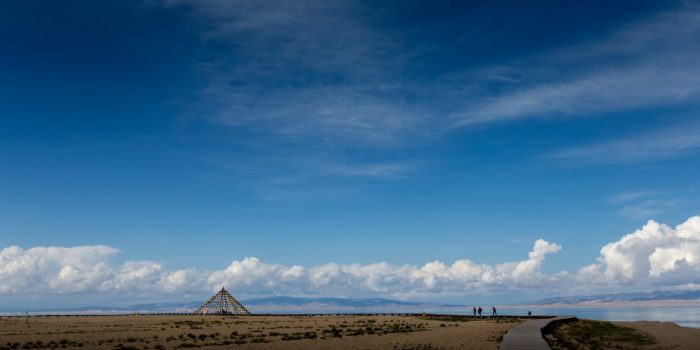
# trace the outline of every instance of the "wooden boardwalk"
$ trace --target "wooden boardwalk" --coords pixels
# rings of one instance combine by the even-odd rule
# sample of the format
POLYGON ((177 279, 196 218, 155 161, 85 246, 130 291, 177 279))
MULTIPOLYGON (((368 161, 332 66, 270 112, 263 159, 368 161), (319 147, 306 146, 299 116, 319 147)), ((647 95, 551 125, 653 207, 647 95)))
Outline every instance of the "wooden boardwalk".
POLYGON ((561 316, 553 318, 531 320, 515 327, 508 331, 500 345, 500 350, 512 350, 516 349, 521 350, 551 350, 548 344, 545 340, 542 334, 542 329, 551 323, 557 321, 566 320, 576 318, 573 316, 561 316))

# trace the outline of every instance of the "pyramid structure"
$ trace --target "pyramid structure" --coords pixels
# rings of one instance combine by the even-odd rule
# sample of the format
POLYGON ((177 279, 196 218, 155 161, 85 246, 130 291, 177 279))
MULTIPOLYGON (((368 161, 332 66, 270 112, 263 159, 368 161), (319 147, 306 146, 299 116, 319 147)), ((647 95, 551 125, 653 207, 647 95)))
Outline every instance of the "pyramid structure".
POLYGON ((211 315, 223 315, 246 314, 250 314, 250 312, 244 307, 227 291, 223 288, 201 306, 194 314, 211 315))

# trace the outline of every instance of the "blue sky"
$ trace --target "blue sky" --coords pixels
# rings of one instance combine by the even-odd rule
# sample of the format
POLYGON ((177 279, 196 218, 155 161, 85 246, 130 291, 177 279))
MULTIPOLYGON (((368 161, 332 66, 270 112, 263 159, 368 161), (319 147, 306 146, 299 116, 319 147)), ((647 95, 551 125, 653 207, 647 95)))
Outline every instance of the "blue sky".
POLYGON ((700 262, 700 231, 691 220, 699 214, 700 82, 700 5, 693 2, 538 2, 529 4, 481 2, 306 2, 190 0, 106 1, 31 1, 5 1, 0 16, 0 213, 0 253, 1 301, 17 300, 19 291, 8 284, 26 268, 41 266, 41 275, 14 284, 28 288, 44 280, 61 295, 100 298, 116 285, 137 294, 188 293, 202 296, 225 282, 242 295, 312 294, 436 299, 489 298, 494 289, 505 291, 497 300, 523 294, 542 295, 541 287, 574 278, 591 291, 695 286, 700 262), (637 256, 627 258, 642 272, 615 274, 615 259, 600 249, 637 230, 662 233, 637 256), (524 278, 504 264, 502 278, 490 279, 483 269, 473 281, 462 280, 455 264, 461 260, 493 268, 511 261, 534 263, 524 278), (344 280, 319 281, 312 272, 330 266, 334 277, 348 273, 367 285, 363 289, 344 291, 344 280), (595 265, 600 270, 598 284, 582 279, 582 268, 595 265), (455 270, 422 275, 435 260, 455 270), (248 272, 231 272, 235 263, 258 261, 248 272), (676 249, 670 262, 654 264, 666 249, 676 249), (68 274, 79 288, 61 288, 68 274), (163 281, 176 275, 182 278, 174 288, 163 281), (535 241, 543 240, 541 261, 535 241), (672 227, 684 223, 694 232, 672 227), (378 262, 392 267, 375 271, 378 262), (136 283, 116 283, 120 277, 136 283))

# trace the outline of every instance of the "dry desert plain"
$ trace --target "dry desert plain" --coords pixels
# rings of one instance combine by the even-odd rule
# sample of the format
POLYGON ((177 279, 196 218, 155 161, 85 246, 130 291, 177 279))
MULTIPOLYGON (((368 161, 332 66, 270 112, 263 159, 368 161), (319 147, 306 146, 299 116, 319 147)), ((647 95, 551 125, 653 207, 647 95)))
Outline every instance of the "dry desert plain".
POLYGON ((506 331, 522 321, 511 319, 485 319, 466 322, 451 318, 436 318, 405 316, 211 316, 168 316, 135 315, 131 316, 59 316, 37 317, 0 317, 0 349, 48 348, 117 349, 164 349, 187 348, 221 349, 225 348, 256 349, 491 349, 496 349, 506 331))
MULTIPOLYGON (((515 319, 479 319, 443 317, 318 315, 314 316, 254 316, 131 315, 127 316, 54 316, 0 317, 0 349, 175 349, 192 348, 215 349, 406 349, 497 349, 503 336, 508 330, 524 321, 515 319)), ((620 326, 633 328, 652 338, 652 342, 645 345, 612 342, 596 348, 649 349, 700 349, 700 329, 684 328, 671 323, 651 322, 615 322, 620 326)))

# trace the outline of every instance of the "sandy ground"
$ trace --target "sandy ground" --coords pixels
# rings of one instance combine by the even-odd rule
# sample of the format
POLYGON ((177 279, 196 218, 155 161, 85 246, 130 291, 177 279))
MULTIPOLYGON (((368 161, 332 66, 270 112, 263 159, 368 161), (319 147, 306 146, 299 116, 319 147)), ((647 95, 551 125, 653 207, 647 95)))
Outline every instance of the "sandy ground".
POLYGON ((460 321, 448 319, 431 319, 403 316, 137 316, 53 316, 52 317, 0 318, 0 349, 46 348, 119 349, 159 349, 192 348, 221 349, 225 348, 258 349, 413 349, 497 349, 503 335, 520 320, 478 320, 460 321))
POLYGON ((658 343, 656 349, 693 350, 700 349, 700 329, 683 327, 679 326, 675 323, 665 322, 639 321, 637 322, 613 322, 616 324, 633 328, 646 333, 654 337, 658 343))

